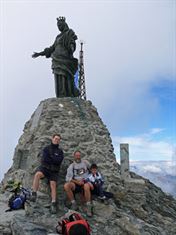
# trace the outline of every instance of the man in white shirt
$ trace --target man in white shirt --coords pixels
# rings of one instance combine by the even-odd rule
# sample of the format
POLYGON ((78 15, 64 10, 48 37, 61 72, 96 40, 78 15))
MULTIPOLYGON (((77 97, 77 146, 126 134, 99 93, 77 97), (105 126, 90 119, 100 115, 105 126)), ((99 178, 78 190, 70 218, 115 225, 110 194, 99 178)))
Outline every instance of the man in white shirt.
POLYGON ((85 179, 88 177, 89 173, 90 163, 86 160, 81 159, 81 152, 79 151, 75 151, 74 154, 74 162, 68 167, 66 177, 66 182, 64 186, 64 191, 65 189, 68 198, 72 205, 71 204, 71 209, 74 210, 78 209, 77 208, 77 205, 74 196, 74 192, 83 192, 85 198, 87 210, 87 216, 91 217, 92 215, 91 195, 91 187, 89 183, 85 182, 85 179))

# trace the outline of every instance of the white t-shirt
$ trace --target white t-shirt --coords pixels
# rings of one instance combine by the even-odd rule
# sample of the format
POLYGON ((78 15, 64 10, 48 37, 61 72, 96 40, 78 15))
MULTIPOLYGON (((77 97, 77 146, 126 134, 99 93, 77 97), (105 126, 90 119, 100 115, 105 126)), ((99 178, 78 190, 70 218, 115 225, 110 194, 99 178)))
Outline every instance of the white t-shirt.
POLYGON ((68 167, 66 177, 66 181, 68 182, 72 180, 73 179, 79 180, 86 179, 88 177, 90 164, 87 160, 82 160, 82 158, 80 163, 75 162, 75 161, 68 167))

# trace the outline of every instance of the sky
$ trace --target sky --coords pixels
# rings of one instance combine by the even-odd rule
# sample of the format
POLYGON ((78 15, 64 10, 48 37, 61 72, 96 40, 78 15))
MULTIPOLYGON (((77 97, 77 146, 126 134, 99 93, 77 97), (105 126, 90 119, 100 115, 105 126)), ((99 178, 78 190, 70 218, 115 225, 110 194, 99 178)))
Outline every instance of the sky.
POLYGON ((94 0, 81 1, 23 0, 0 0, 0 115, 0 180, 11 165, 14 151, 19 139, 23 132, 24 125, 30 118, 32 114, 42 100, 55 96, 53 75, 51 69, 51 60, 41 57, 34 60, 30 57, 34 51, 40 51, 53 44, 58 32, 55 19, 60 16, 65 16, 69 27, 73 29, 78 36, 77 47, 74 57, 78 57, 80 48, 79 41, 84 40, 84 59, 87 99, 92 101, 97 109, 100 116, 110 132, 118 162, 120 157, 119 148, 119 143, 129 143, 130 160, 164 160, 169 161, 176 157, 176 74, 176 0, 94 0))

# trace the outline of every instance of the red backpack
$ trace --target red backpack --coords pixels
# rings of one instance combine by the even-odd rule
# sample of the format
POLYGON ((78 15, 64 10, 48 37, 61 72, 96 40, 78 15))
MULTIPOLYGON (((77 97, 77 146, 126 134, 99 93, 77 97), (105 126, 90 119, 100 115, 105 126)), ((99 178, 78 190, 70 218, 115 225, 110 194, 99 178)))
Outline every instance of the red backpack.
POLYGON ((65 235, 69 235, 69 232, 72 227, 73 226, 77 224, 81 224, 85 227, 87 231, 87 235, 90 235, 90 227, 87 221, 82 217, 81 216, 81 215, 77 213, 74 213, 70 215, 69 218, 65 218, 61 221, 59 221, 57 226, 56 229, 58 233, 65 235))

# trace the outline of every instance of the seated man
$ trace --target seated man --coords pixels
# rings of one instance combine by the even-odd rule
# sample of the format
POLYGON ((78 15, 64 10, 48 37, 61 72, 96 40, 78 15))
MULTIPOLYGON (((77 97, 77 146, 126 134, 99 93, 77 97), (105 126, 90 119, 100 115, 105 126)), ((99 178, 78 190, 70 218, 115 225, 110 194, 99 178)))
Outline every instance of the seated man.
POLYGON ((85 182, 85 180, 88 176, 89 172, 89 167, 90 165, 88 161, 86 160, 82 160, 80 151, 75 151, 74 154, 74 162, 68 167, 67 172, 66 178, 66 182, 64 186, 64 190, 66 191, 67 196, 71 203, 72 204, 71 207, 72 210, 76 210, 77 209, 77 205, 74 196, 74 192, 81 192, 83 191, 87 209, 87 216, 91 217, 92 215, 91 195, 91 188, 90 184, 85 182))
POLYGON ((51 194, 52 203, 51 204, 51 211, 52 213, 56 213, 56 186, 58 177, 58 173, 64 156, 63 155, 63 151, 59 147, 59 145, 61 137, 59 134, 54 134, 52 137, 51 144, 47 146, 43 149, 42 159, 41 160, 41 164, 37 170, 37 171, 34 177, 32 189, 33 189, 32 194, 31 201, 36 201, 37 193, 39 187, 39 183, 40 179, 46 177, 48 180, 50 184, 51 194))

